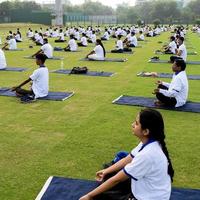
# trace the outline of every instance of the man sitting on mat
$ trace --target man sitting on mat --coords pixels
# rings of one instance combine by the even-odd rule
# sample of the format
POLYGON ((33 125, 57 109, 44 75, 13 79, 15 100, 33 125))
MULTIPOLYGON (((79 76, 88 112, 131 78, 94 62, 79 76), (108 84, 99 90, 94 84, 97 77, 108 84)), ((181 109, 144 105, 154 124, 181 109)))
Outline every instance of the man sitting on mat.
POLYGON ((82 36, 80 42, 76 43, 79 44, 77 45, 83 47, 87 47, 88 43, 87 42, 86 34, 84 33, 82 33, 82 36))
POLYGON ((121 40, 122 36, 123 35, 118 35, 117 37, 118 39, 116 45, 116 49, 112 50, 111 49, 111 53, 123 53, 123 41, 121 40))
POLYGON ((70 41, 69 39, 68 45, 65 49, 64 47, 64 51, 69 51, 73 52, 77 51, 77 44, 74 38, 74 35, 71 34, 70 37, 70 41))
POLYGON ((173 76, 171 83, 168 83, 160 81, 160 80, 157 82, 158 88, 154 90, 154 94, 155 94, 158 100, 156 102, 155 100, 155 105, 159 106, 178 107, 182 106, 186 103, 188 96, 188 81, 187 76, 185 71, 186 65, 185 61, 180 59, 176 59, 178 60, 175 60, 172 66, 172 69, 174 73, 173 76))
POLYGON ((9 38, 10 38, 5 44, 2 48, 2 50, 16 50, 17 48, 17 44, 15 39, 12 34, 11 36, 10 34, 9 38), (9 46, 9 47, 6 46, 10 45, 9 46))
POLYGON ((176 45, 175 41, 175 37, 173 36, 170 37, 170 42, 168 46, 165 47, 164 53, 167 54, 176 54, 177 45, 176 45))
POLYGON ((7 67, 5 55, 3 51, 2 50, 1 48, 0 50, 0 70, 5 69, 7 67))
POLYGON ((44 43, 39 51, 32 55, 32 57, 34 57, 39 54, 43 53, 47 58, 52 58, 53 56, 53 47, 48 43, 48 39, 46 37, 44 40, 44 43))
POLYGON ((184 39, 183 37, 179 37, 178 40, 178 46, 179 46, 177 50, 176 48, 176 56, 171 56, 170 58, 171 62, 174 62, 175 59, 180 59, 180 58, 184 60, 186 63, 187 55, 187 50, 184 43, 184 39))
POLYGON ((49 75, 48 68, 44 65, 46 58, 47 57, 43 54, 39 54, 37 55, 36 56, 36 63, 39 67, 40 68, 36 69, 30 77, 19 85, 15 87, 12 88, 12 91, 15 91, 17 96, 20 97, 22 102, 27 103, 31 102, 38 98, 44 97, 48 95, 49 85, 49 75), (21 87, 30 82, 31 81, 32 81, 32 85, 30 90, 26 90, 21 88, 21 87))
POLYGON ((96 46, 93 51, 92 51, 85 57, 88 58, 90 60, 105 60, 105 56, 106 54, 105 49, 100 39, 97 39, 96 42, 96 46))

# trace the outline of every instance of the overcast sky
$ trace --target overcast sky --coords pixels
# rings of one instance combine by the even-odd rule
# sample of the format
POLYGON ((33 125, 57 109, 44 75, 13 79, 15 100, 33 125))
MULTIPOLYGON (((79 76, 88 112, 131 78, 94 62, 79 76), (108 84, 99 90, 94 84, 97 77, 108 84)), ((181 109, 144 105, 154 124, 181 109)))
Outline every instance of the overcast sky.
MULTIPOLYGON (((94 1, 98 1, 105 5, 112 6, 112 7, 116 7, 117 4, 121 4, 123 2, 130 5, 134 5, 135 0, 91 0, 94 1)), ((56 1, 54 0, 34 0, 38 3, 53 3, 56 1)), ((84 0, 71 0, 72 4, 80 4, 84 2, 84 0)), ((0 0, 0 2, 6 1, 4 0, 0 0)), ((26 0, 29 1, 33 1, 31 0, 26 0)))

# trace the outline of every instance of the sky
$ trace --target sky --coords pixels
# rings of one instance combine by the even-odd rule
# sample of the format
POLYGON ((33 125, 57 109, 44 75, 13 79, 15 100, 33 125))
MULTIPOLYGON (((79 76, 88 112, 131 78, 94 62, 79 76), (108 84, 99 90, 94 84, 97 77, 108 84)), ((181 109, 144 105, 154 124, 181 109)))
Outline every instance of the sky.
MULTIPOLYGON (((120 4, 125 3, 130 5, 134 5, 135 0, 91 0, 94 1, 98 1, 105 5, 111 6, 115 8, 118 5, 116 4, 120 4)), ((55 0, 34 0, 38 3, 51 3, 55 2, 55 0)), ((84 2, 84 0, 71 0, 71 3, 74 4, 80 4, 84 2)), ((4 1, 6 0, 0 0, 0 2, 4 1)), ((26 0, 29 1, 33 1, 31 0, 26 0)))

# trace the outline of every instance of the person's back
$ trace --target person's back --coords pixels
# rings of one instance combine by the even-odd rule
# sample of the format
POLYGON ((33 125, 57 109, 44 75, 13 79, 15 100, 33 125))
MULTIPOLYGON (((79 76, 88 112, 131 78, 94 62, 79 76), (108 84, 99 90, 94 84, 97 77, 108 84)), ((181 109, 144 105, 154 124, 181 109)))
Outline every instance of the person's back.
POLYGON ((101 45, 97 45, 94 49, 95 52, 98 58, 103 59, 104 59, 104 53, 103 49, 101 45))
POLYGON ((174 54, 175 54, 177 46, 175 42, 176 41, 171 41, 169 44, 170 51, 174 54))
POLYGON ((42 49, 44 53, 47 57, 48 58, 52 58, 53 56, 53 48, 49 43, 45 43, 41 48, 41 51, 42 49))
POLYGON ((70 50, 71 51, 77 51, 77 44, 75 40, 76 39, 70 39, 68 43, 70 50))
POLYGON ((36 69, 30 77, 31 78, 33 82, 32 87, 32 89, 35 95, 35 99, 36 98, 44 97, 48 95, 49 85, 49 75, 48 68, 44 66, 40 67, 37 69, 36 69))
POLYGON ((187 57, 187 51, 185 46, 184 43, 180 45, 178 49, 180 51, 181 51, 180 57, 185 61, 186 61, 187 57))
POLYGON ((11 38, 8 42, 9 46, 9 50, 13 50, 17 49, 17 44, 15 39, 13 38, 11 38))
POLYGON ((5 69, 7 67, 6 60, 4 52, 0 49, 0 69, 5 69))

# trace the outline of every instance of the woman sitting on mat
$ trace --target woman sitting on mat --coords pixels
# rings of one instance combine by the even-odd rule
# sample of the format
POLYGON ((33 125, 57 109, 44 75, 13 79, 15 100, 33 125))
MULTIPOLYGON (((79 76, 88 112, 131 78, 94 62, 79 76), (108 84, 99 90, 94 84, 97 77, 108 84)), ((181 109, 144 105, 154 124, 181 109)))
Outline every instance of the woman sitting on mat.
POLYGON ((1 48, 0 50, 0 70, 5 69, 7 66, 5 55, 3 51, 2 50, 1 48))
POLYGON ((97 39, 96 42, 96 47, 92 50, 94 51, 92 51, 85 57, 88 58, 90 60, 105 60, 106 52, 104 47, 100 39, 97 39))
POLYGON ((117 37, 118 39, 116 45, 116 49, 115 50, 111 50, 111 53, 123 53, 123 41, 121 40, 122 36, 123 35, 118 35, 117 37))
POLYGON ((182 106, 186 103, 188 96, 188 81, 187 76, 185 70, 186 66, 185 61, 181 59, 176 59, 178 60, 175 60, 172 66, 172 69, 174 73, 173 76, 171 83, 168 83, 160 81, 160 80, 157 82, 158 88, 154 90, 154 94, 155 94, 158 100, 156 102, 155 100, 155 105, 159 106, 178 107, 182 106))
POLYGON ((96 200, 109 199, 101 197, 107 197, 105 192, 111 189, 119 183, 131 179, 131 185, 130 185, 132 193, 131 200, 136 200, 134 199, 143 200, 169 200, 171 193, 171 183, 173 180, 174 172, 167 148, 165 141, 164 127, 164 123, 163 119, 161 115, 158 111, 151 109, 145 109, 140 111, 132 125, 132 130, 134 135, 138 138, 140 142, 138 146, 132 150, 130 154, 113 165, 96 173, 96 181, 104 182, 95 189, 79 199, 80 200, 96 200), (105 178, 110 174, 114 174, 113 176, 105 181, 105 178))

